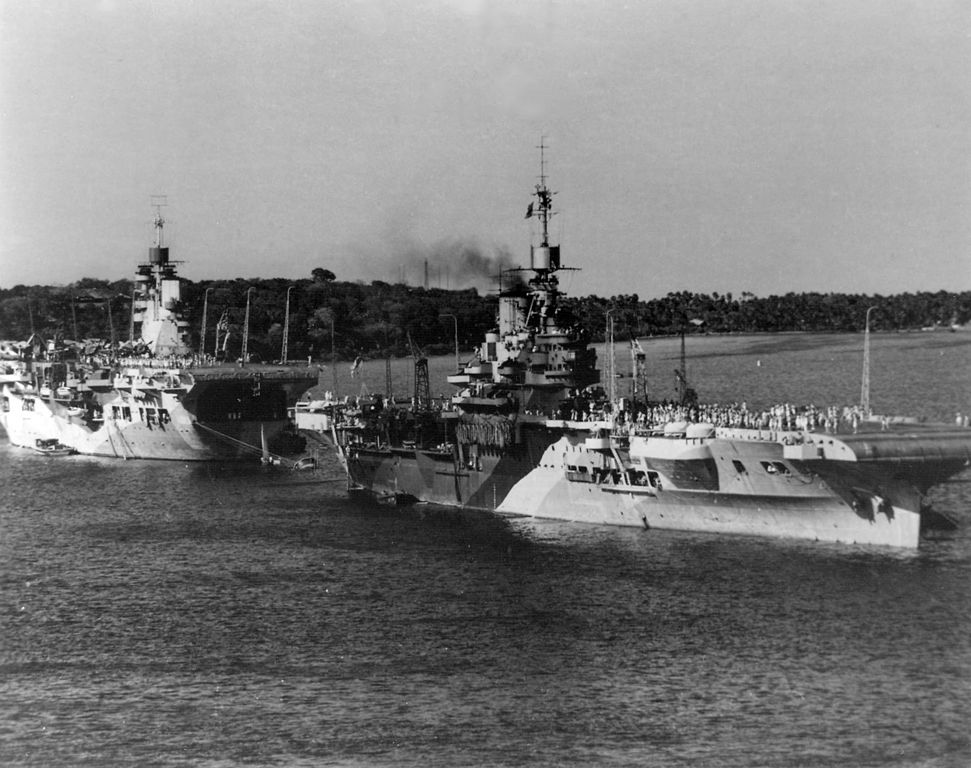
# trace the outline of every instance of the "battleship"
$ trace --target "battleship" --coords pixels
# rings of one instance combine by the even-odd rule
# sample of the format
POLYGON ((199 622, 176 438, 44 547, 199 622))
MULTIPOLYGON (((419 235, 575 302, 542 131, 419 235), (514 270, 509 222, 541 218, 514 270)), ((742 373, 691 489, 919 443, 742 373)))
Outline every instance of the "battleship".
POLYGON ((159 211, 154 218, 155 242, 149 249, 149 260, 137 266, 132 317, 132 337, 123 350, 110 345, 44 344, 34 340, 0 343, 0 423, 12 444, 33 449, 40 445, 59 445, 74 453, 127 459, 218 460, 258 457, 291 427, 290 410, 303 393, 317 384, 317 370, 296 366, 214 364, 204 356, 193 355, 188 342, 188 324, 180 315, 180 278, 163 240, 164 221, 159 211))
POLYGON ((615 396, 612 370, 603 387, 595 350, 561 298, 557 274, 562 270, 560 246, 550 243, 549 226, 554 210, 541 145, 540 176, 526 215, 539 221, 539 245, 531 245, 528 279, 499 291, 497 326, 447 381, 458 389, 453 396, 434 402, 429 394, 427 359, 415 355, 415 395, 406 404, 379 396, 344 402, 297 403, 297 426, 331 443, 347 475, 349 490, 384 502, 432 504, 576 522, 914 548, 927 527, 952 523, 927 504, 928 489, 970 466, 971 430, 942 425, 916 424, 906 419, 876 421, 855 409, 852 428, 840 429, 841 415, 781 409, 760 418, 748 413, 721 424, 709 418, 682 376, 681 400, 673 408, 615 396))

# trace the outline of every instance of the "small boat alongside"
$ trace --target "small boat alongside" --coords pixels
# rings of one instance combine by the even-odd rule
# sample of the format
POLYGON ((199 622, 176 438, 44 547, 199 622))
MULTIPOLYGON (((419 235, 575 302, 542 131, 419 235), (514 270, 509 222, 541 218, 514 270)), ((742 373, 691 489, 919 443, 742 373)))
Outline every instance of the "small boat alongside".
POLYGON ((317 467, 317 459, 313 456, 304 456, 294 462, 290 468, 294 471, 298 471, 315 470, 317 467))
POLYGON ((62 443, 55 438, 43 439, 38 438, 32 448, 37 453, 47 456, 63 456, 75 454, 75 449, 62 443))

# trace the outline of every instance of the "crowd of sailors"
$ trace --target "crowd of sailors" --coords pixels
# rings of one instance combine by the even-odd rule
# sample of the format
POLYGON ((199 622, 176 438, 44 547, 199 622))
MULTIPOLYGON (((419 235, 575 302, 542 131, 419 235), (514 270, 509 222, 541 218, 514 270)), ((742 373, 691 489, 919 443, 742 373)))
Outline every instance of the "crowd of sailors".
MULTIPOLYGON (((778 432, 823 430, 834 433, 850 427, 855 432, 861 423, 871 419, 859 405, 818 407, 813 404, 799 406, 789 403, 777 404, 765 409, 750 409, 746 402, 729 404, 703 403, 688 406, 672 403, 662 403, 639 410, 632 418, 640 427, 675 422, 706 423, 723 428, 754 429, 778 432)), ((888 426, 888 419, 882 416, 883 428, 888 426)))
POLYGON ((177 356, 153 357, 148 355, 133 357, 113 357, 109 358, 90 356, 85 356, 84 363, 91 366, 106 367, 164 369, 185 369, 208 366, 213 364, 211 355, 194 354, 177 356))
POLYGON ((589 410, 574 410, 569 414, 572 421, 610 421, 619 428, 645 432, 675 423, 708 424, 720 428, 761 430, 774 433, 816 431, 834 433, 851 431, 856 432, 863 422, 878 421, 883 429, 888 429, 890 421, 888 417, 868 415, 860 405, 818 407, 813 404, 799 406, 789 403, 780 403, 764 409, 749 408, 748 403, 699 403, 687 405, 669 401, 649 404, 635 403, 624 409, 613 410, 606 404, 591 404, 589 410))
MULTIPOLYGON (((812 432, 843 433, 856 432, 864 422, 880 424, 882 429, 889 429, 891 421, 890 417, 868 414, 858 405, 818 407, 814 404, 800 405, 781 403, 762 409, 749 407, 748 403, 697 403, 688 405, 672 401, 645 404, 622 401, 613 409, 607 401, 591 400, 557 413, 526 409, 524 415, 553 421, 594 422, 611 425, 613 429, 627 433, 647 434, 673 424, 709 424, 717 428, 761 431, 773 434, 812 432)), ((328 391, 324 402, 354 407, 359 399, 352 397, 336 401, 328 391)), ((446 410, 451 400, 444 395, 431 402, 432 411, 446 410)), ((968 426, 968 417, 958 413, 957 425, 968 426)))

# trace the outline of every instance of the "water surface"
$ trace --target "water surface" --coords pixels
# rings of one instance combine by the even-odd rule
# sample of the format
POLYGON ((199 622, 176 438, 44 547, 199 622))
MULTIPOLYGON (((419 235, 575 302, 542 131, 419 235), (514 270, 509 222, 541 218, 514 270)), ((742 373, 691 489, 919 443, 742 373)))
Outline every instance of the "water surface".
MULTIPOLYGON (((407 509, 362 506, 347 499, 339 469, 330 461, 317 474, 291 474, 237 466, 43 457, 0 444, 0 765, 595 766, 961 766, 971 763, 971 486, 967 477, 934 493, 935 504, 959 520, 959 530, 926 540, 913 552, 509 519, 423 507, 407 509)), ((703 399, 742 400, 727 384, 744 380, 750 402, 858 397, 859 337, 834 337, 770 349, 773 338, 748 337, 710 346, 688 362, 703 399), (763 382, 786 382, 779 397, 763 382), (802 390, 789 380, 795 370, 805 377, 802 390)), ((939 414, 968 408, 968 343, 955 334, 874 342, 874 400, 939 414)), ((663 340, 650 349, 662 370, 678 362, 677 340, 663 340)))

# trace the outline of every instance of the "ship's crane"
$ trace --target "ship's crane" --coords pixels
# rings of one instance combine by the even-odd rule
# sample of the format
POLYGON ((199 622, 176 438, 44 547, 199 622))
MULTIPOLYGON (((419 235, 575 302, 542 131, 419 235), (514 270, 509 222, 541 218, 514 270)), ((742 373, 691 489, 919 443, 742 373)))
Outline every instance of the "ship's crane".
POLYGON ((631 350, 632 378, 631 379, 631 399, 635 404, 642 398, 646 407, 648 400, 648 388, 646 354, 638 339, 635 337, 630 340, 631 350))
MULTIPOLYGON (((681 347, 680 352, 680 369, 675 369, 674 373, 676 377, 678 390, 678 400, 681 405, 686 406, 696 405, 698 401, 698 396, 696 390, 689 386, 687 378, 685 341, 686 327, 683 323, 682 326, 680 336, 681 347)), ((702 325, 703 321, 692 319, 690 322, 694 325, 702 325)))
POLYGON ((414 362, 414 406, 417 411, 429 410, 431 403, 427 356, 422 348, 415 344, 409 331, 408 340, 414 362))

